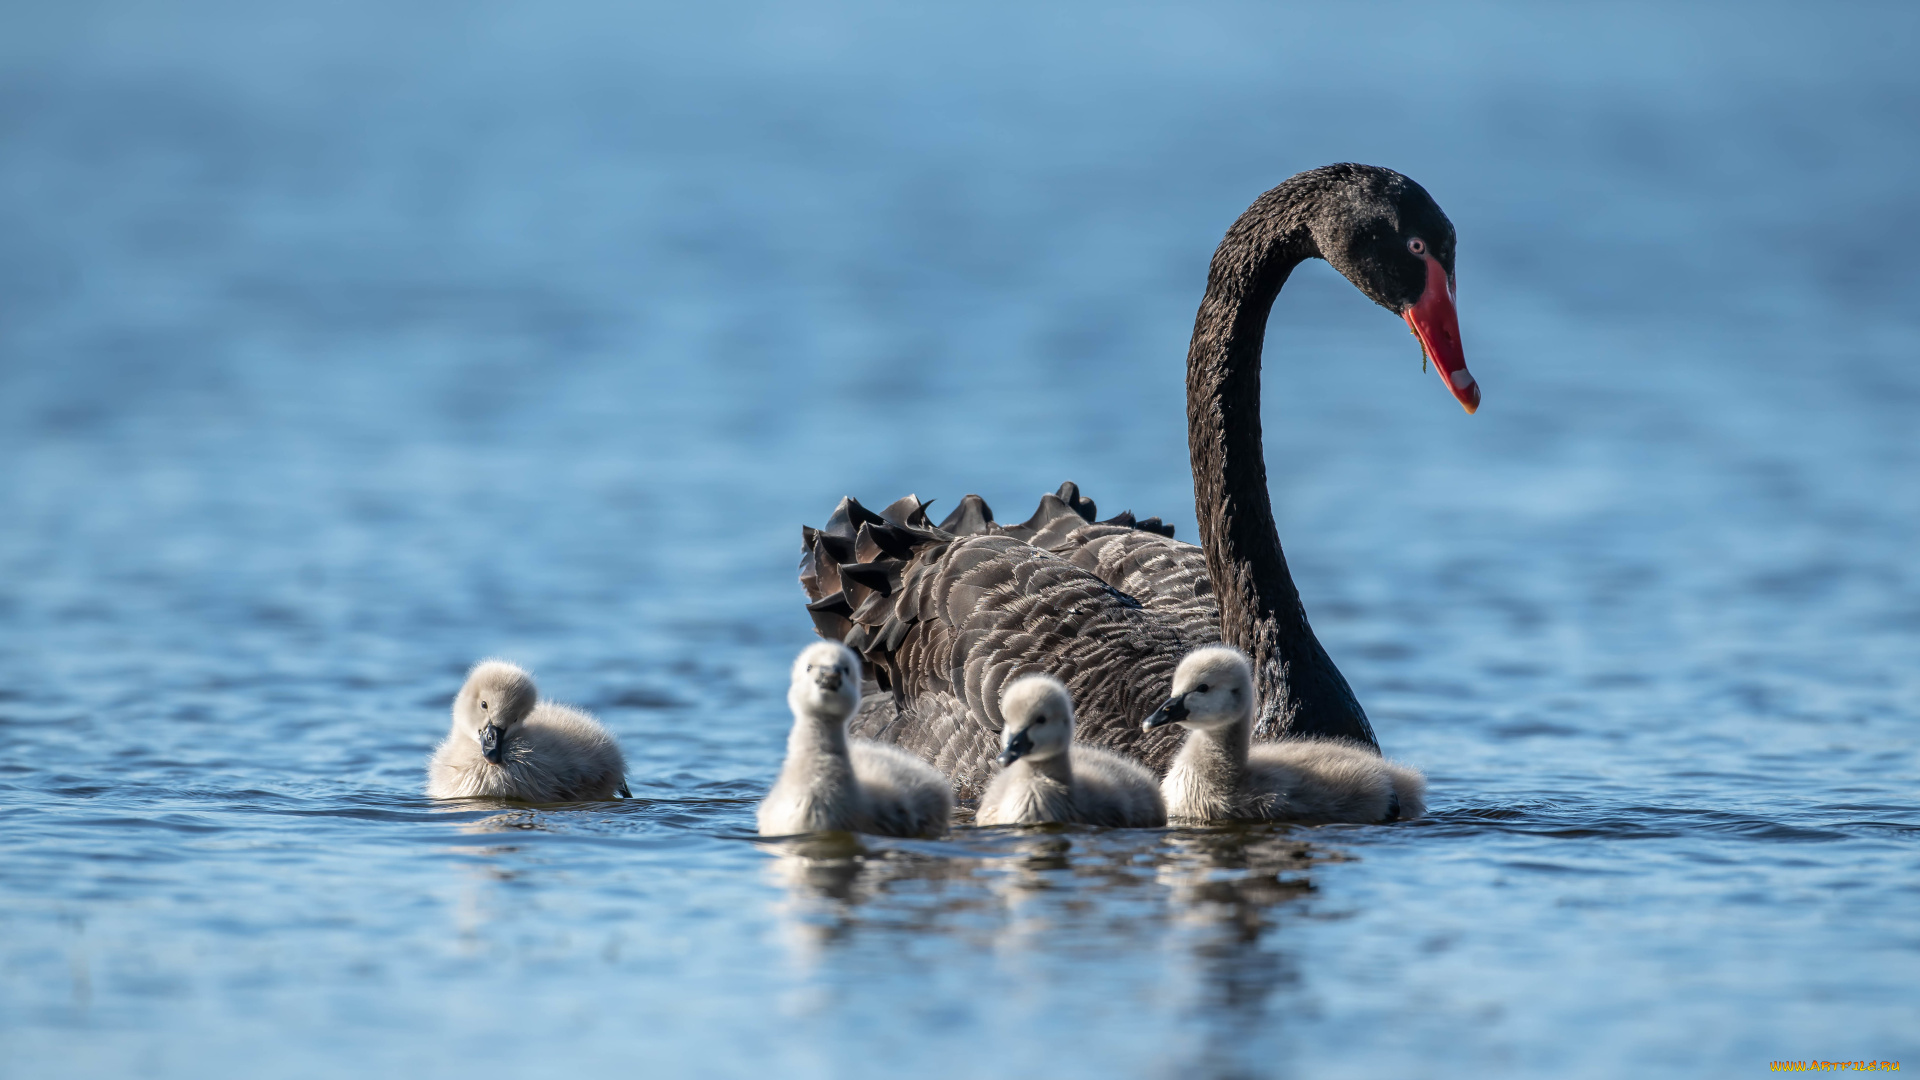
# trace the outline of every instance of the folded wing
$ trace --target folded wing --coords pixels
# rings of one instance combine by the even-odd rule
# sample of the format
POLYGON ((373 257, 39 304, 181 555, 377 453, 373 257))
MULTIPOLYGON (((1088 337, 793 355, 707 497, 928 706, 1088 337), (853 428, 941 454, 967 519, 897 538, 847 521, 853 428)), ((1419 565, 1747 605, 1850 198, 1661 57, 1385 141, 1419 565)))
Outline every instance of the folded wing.
POLYGON ((850 733, 903 747, 952 776, 963 798, 976 796, 991 775, 990 762, 999 749, 999 691, 1011 678, 1038 671, 1065 681, 1076 703, 1078 739, 1128 755, 1162 772, 1179 742, 1174 732, 1142 733, 1139 722, 1167 696, 1174 664, 1190 648, 1219 640, 1217 609, 1200 549, 1171 539, 1172 527, 1126 514, 1096 523, 1093 504, 1070 483, 1046 497, 1028 522, 1001 527, 981 498, 970 495, 937 527, 929 521, 924 503, 909 495, 876 514, 847 497, 822 529, 805 529, 800 574, 819 633, 845 642, 863 656, 871 686, 850 733))

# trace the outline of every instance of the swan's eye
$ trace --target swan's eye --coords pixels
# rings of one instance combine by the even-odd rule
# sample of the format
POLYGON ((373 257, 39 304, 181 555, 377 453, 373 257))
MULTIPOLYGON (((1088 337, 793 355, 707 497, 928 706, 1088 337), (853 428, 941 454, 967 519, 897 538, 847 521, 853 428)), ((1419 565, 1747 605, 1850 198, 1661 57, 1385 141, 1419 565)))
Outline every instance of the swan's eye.
POLYGON ((1427 246, 1423 239, 1417 237, 1409 239, 1407 246, 1410 252, 1417 256, 1424 256, 1427 251, 1427 246))
POLYGON ((485 710, 489 708, 488 702, 483 700, 479 703, 481 709, 485 710))
POLYGON ((1043 724, 1047 722, 1047 717, 1044 715, 1040 715, 1031 722, 1035 725, 1043 724))
POLYGON ((1207 693, 1210 687, 1206 684, 1201 684, 1196 688, 1195 692, 1200 693, 1207 693))

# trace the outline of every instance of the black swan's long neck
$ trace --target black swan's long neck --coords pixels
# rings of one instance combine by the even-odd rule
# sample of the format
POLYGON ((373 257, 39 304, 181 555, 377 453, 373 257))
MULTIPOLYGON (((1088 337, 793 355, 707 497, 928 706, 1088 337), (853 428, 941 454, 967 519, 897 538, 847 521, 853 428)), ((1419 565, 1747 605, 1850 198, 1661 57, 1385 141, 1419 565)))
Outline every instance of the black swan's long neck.
POLYGON ((1210 576, 1219 601, 1222 638, 1252 658, 1261 699, 1255 737, 1286 735, 1343 737, 1378 747, 1363 708, 1311 630, 1289 571, 1273 520, 1262 444, 1260 379, 1264 331, 1273 302, 1296 265, 1320 254, 1313 235, 1312 206, 1290 199, 1287 184, 1262 196, 1231 228, 1214 255, 1190 346, 1187 386, 1190 446, 1199 527, 1210 576))

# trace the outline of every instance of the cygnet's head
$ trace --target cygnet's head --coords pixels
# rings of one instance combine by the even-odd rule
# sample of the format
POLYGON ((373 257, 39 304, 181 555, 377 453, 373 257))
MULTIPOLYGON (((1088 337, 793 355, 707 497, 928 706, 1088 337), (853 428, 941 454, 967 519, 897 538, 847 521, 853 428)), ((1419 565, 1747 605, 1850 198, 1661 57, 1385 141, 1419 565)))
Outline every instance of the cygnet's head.
POLYGON ((998 760, 1003 767, 1022 759, 1044 761, 1066 752, 1072 740, 1074 719, 1070 693, 1060 681, 1050 676, 1036 674, 1021 677, 1007 686, 1002 695, 1000 706, 1005 722, 1002 732, 1002 751, 998 760))
POLYGON ((531 676, 517 665, 497 660, 487 660, 475 666, 454 701, 453 714, 456 731, 465 731, 478 741, 485 759, 494 764, 500 764, 508 740, 515 727, 531 713, 537 701, 537 689, 531 676))
POLYGON ((859 705, 861 690, 861 662, 851 649, 838 642, 822 641, 805 648, 794 661, 788 700, 794 710, 815 715, 849 717, 859 705))
POLYGON ((1252 718, 1254 704, 1254 692, 1251 666, 1245 654, 1229 645, 1211 645, 1189 652, 1177 666, 1172 683, 1172 698, 1143 721, 1143 729, 1148 730, 1175 723, 1194 729, 1213 730, 1252 718))

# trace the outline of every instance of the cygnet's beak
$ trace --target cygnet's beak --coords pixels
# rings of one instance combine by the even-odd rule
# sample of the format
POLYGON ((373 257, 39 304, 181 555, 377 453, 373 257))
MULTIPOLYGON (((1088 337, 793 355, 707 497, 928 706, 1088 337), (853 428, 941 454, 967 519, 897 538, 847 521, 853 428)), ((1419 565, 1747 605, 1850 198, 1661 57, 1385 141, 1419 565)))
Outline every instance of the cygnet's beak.
POLYGON ((839 671, 831 670, 818 673, 815 677, 816 684, 820 689, 831 692, 836 692, 840 689, 842 682, 842 677, 839 671))
POLYGON ((1033 742, 1027 730, 1023 729, 1013 735, 1006 743, 1002 753, 998 757, 999 764, 1004 767, 1009 766, 1033 750, 1033 742))
POLYGON ((1144 720, 1142 725, 1143 731, 1151 731, 1170 724, 1180 723, 1188 717, 1188 709, 1185 702, 1186 695, 1182 694, 1172 698, 1144 720))
POLYGON ((498 725, 489 724, 480 732, 479 739, 484 758, 489 762, 496 765, 501 763, 504 751, 504 732, 498 725))

